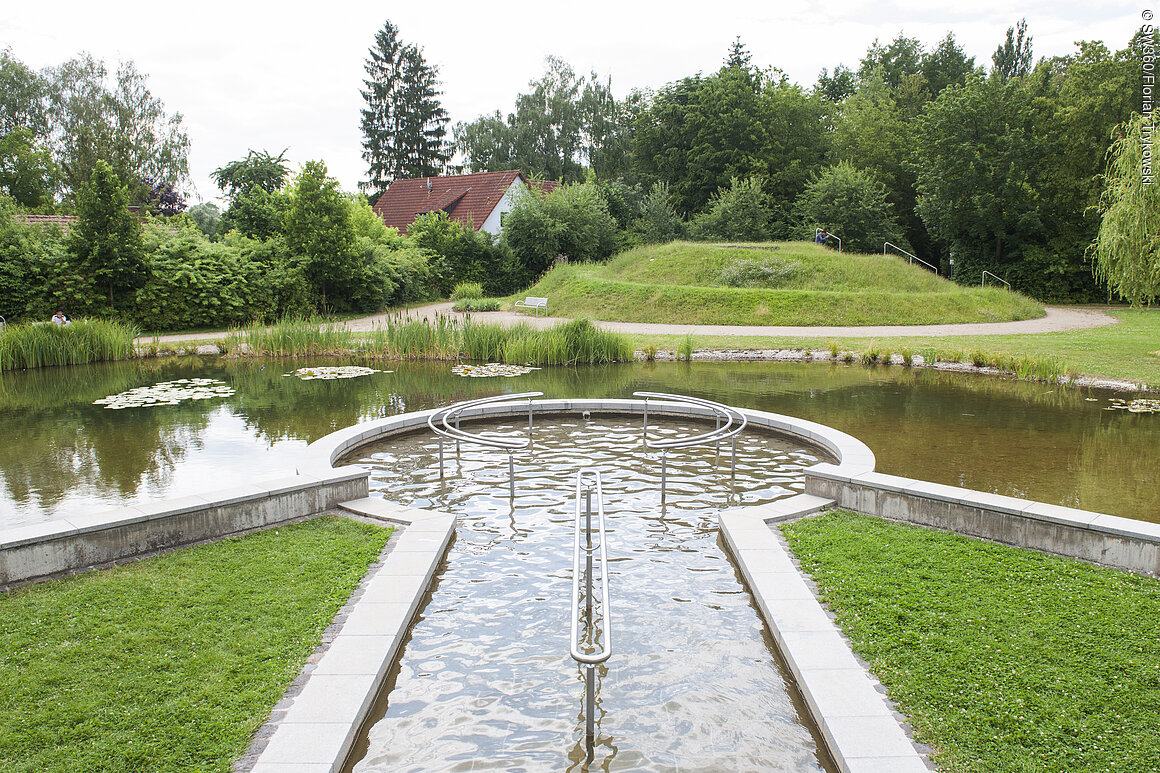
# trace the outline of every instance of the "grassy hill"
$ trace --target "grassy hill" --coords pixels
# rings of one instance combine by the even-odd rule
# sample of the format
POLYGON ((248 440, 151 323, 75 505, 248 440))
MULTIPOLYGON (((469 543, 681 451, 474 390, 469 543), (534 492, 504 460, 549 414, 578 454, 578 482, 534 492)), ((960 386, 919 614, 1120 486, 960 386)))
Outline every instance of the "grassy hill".
POLYGON ((555 267, 521 295, 548 296, 552 315, 619 321, 746 325, 850 325, 891 324, 902 325, 1006 321, 1044 316, 1043 306, 1025 296, 1002 289, 961 287, 894 256, 841 253, 805 241, 757 245, 731 245, 676 242, 632 249, 603 264, 566 264, 555 267))

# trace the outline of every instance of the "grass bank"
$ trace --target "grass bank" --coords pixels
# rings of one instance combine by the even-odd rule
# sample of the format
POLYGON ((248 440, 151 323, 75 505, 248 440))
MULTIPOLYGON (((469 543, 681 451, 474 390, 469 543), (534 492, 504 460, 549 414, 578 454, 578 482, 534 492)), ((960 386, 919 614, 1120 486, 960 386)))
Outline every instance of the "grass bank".
POLYGON ((925 324, 1006 321, 1043 316, 1043 305, 1017 293, 991 288, 964 287, 935 276, 932 272, 893 256, 842 253, 803 241, 739 246, 677 242, 628 250, 605 264, 563 264, 553 269, 522 294, 550 297, 554 314, 614 321, 741 325, 832 325, 925 324))
POLYGON ((87 770, 228 771, 320 640, 321 634, 385 545, 389 530, 338 518, 319 519, 194 548, 108 570, 15 590, 0 599, 0 768, 11 773, 68 772, 87 770))
POLYGON ((598 364, 633 360, 633 347, 629 336, 600 330, 585 318, 564 322, 547 329, 536 329, 524 324, 509 327, 493 323, 440 315, 432 321, 401 318, 390 318, 370 332, 349 332, 336 323, 329 323, 319 319, 287 320, 273 326, 258 325, 233 333, 219 347, 227 352, 259 356, 291 357, 353 354, 373 359, 412 360, 420 359, 497 361, 512 364, 553 365, 598 364))
POLYGON ((0 326, 0 371, 66 365, 85 364, 101 361, 126 359, 132 356, 134 349, 133 341, 138 331, 129 324, 99 320, 73 322, 66 326, 47 324, 21 324, 0 326))
MULTIPOLYGON (((1013 358, 1029 358, 1048 365, 1062 373, 1118 379, 1150 385, 1153 389, 1160 385, 1160 309, 1109 311, 1120 320, 1119 324, 1081 330, 1034 334, 987 336, 909 336, 869 338, 842 337, 825 339, 784 336, 693 336, 693 345, 700 349, 828 349, 832 347, 859 355, 871 351, 900 353, 907 351, 925 356, 931 354, 940 359, 969 362, 979 353, 988 363, 1013 358)), ((638 350, 650 346, 677 352, 685 345, 685 336, 636 336, 632 338, 638 350)))
POLYGON ((953 773, 994 773, 998 771, 1139 771, 1160 769, 1160 580, 1096 567, 1079 562, 847 513, 833 512, 781 527, 794 553, 814 580, 858 654, 867 660, 913 727, 917 739, 934 747, 939 769, 953 773))

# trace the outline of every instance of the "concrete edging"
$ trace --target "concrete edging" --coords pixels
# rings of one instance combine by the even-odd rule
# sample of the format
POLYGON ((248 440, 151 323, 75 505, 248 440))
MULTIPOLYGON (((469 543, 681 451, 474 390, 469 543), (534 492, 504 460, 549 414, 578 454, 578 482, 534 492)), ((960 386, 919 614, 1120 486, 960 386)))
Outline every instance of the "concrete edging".
POLYGON ((806 493, 834 500, 838 507, 873 516, 935 528, 969 536, 1073 558, 1138 573, 1160 575, 1160 525, 1121 517, 869 471, 854 473, 827 463, 806 469, 806 493))
POLYGON ((362 596, 351 606, 349 615, 322 656, 306 675, 304 686, 274 725, 273 731, 249 769, 250 773, 336 773, 341 770, 396 658, 437 569, 454 535, 455 519, 453 515, 403 507, 379 498, 365 498, 339 504, 340 509, 402 526, 401 534, 392 537, 393 548, 377 572, 364 584, 362 596))
POLYGON ((340 502, 367 496, 369 482, 364 470, 322 471, 158 502, 0 530, 0 591, 20 584, 107 565, 274 525, 331 509, 340 502))

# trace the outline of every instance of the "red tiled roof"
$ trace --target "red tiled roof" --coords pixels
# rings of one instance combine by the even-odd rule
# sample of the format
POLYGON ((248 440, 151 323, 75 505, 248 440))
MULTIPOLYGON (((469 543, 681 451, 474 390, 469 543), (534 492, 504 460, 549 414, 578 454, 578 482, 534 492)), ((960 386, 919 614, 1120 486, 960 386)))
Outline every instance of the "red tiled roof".
MULTIPOLYGON (((478 231, 512 184, 517 180, 526 180, 518 170, 463 175, 402 179, 394 181, 378 200, 373 208, 387 226, 396 228, 405 234, 408 226, 421 214, 443 211, 453 220, 471 226, 478 231)), ((535 182, 535 186, 546 192, 558 187, 557 183, 545 183, 535 182)))
POLYGON ((67 233, 72 225, 74 225, 78 218, 76 216, 64 215, 18 214, 17 219, 27 225, 50 226, 59 226, 63 232, 67 233))

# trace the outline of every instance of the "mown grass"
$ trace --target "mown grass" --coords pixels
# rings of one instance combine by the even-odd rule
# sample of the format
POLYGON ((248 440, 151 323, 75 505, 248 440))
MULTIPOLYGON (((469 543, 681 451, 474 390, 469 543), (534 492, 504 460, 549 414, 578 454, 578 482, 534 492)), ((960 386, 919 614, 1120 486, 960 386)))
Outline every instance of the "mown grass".
POLYGON ((524 324, 509 326, 439 315, 434 319, 389 318, 369 332, 349 332, 339 325, 317 320, 287 320, 270 327, 257 325, 232 335, 223 347, 232 352, 246 351, 248 355, 287 357, 331 355, 360 355, 370 358, 400 360, 451 360, 466 359, 517 364, 551 365, 598 364, 633 360, 633 350, 629 336, 601 330, 585 319, 563 322, 546 329, 536 329, 524 324))
MULTIPOLYGON (((1160 309, 1110 310, 1120 323, 1090 329, 1034 334, 984 336, 919 336, 810 338, 797 336, 724 336, 697 335, 694 342, 698 349, 826 349, 861 353, 873 347, 889 347, 900 353, 904 350, 949 361, 967 361, 971 352, 981 352, 990 363, 1022 359, 1040 364, 1051 371, 1124 380, 1153 387, 1160 386, 1160 309)), ((637 349, 652 345, 663 350, 678 351, 685 336, 638 335, 632 337, 637 349)))
POLYGON ((794 553, 815 582, 859 655, 866 659, 912 725, 917 739, 934 747, 938 769, 952 773, 995 773, 1005 771, 1160 771, 1160 580, 1092 566, 1075 561, 836 511, 781 527, 794 553))
POLYGON ((198 547, 112 569, 12 591, 0 598, 0 760, 0 768, 9 773, 97 771, 228 771, 320 640, 321 634, 384 546, 391 531, 339 518, 327 517, 198 547))
POLYGON ((50 324, 19 324, 0 327, 0 371, 92 363, 100 361, 127 359, 133 354, 133 341, 138 331, 131 325, 118 322, 99 320, 84 320, 61 326, 50 324))
POLYGON ((1015 320, 1043 316, 1043 306, 1024 296, 1004 290, 961 287, 893 256, 844 254, 808 243, 781 243, 743 250, 726 246, 677 242, 627 251, 605 264, 563 264, 548 272, 538 283, 520 294, 550 296, 554 314, 618 321, 738 325, 809 325, 929 324, 1015 320), (723 271, 737 261, 759 261, 764 258, 797 267, 773 287, 731 287, 724 284, 723 271))

